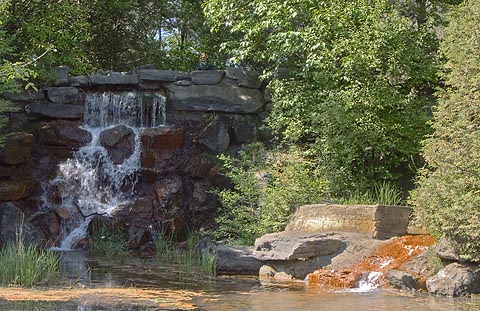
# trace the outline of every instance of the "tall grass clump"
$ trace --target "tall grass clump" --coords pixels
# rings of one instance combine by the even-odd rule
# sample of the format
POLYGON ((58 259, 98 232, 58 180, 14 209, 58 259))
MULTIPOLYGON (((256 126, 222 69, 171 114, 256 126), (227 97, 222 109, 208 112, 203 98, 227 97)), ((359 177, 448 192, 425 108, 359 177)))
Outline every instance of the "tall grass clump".
POLYGON ((26 246, 20 238, 16 243, 12 242, 6 244, 0 251, 0 278, 2 286, 20 286, 31 287, 40 284, 46 284, 56 279, 60 273, 60 256, 56 253, 45 250, 33 245, 26 246))
POLYGON ((155 239, 155 243, 157 256, 165 260, 178 264, 179 267, 182 274, 189 275, 196 271, 200 271, 202 274, 209 275, 216 275, 216 256, 214 253, 204 250, 199 250, 198 245, 201 240, 200 234, 188 231, 187 240, 178 247, 176 247, 172 234, 168 234, 164 231, 161 231, 155 239))
POLYGON ((387 182, 373 184, 373 188, 363 192, 357 191, 354 192, 350 195, 345 198, 340 199, 340 202, 344 204, 368 204, 391 205, 400 205, 404 204, 400 191, 392 184, 387 182))
POLYGON ((103 224, 94 227, 93 232, 91 236, 92 240, 91 252, 96 255, 110 257, 114 256, 118 256, 122 257, 128 255, 128 243, 125 232, 118 229, 110 228, 110 226, 103 224))

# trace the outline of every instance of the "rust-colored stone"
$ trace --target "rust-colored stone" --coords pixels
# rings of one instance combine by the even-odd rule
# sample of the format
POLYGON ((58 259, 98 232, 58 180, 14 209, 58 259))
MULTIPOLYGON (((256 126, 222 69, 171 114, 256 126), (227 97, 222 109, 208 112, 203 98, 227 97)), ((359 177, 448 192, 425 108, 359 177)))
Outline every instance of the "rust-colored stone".
MULTIPOLYGON (((337 269, 333 270, 323 269, 318 270, 312 273, 307 276, 308 282, 312 284, 318 284, 328 286, 348 288, 353 287, 358 283, 363 274, 374 271, 384 273, 391 269, 397 269, 415 256, 423 252, 435 243, 435 239, 429 235, 410 235, 392 239, 391 242, 380 247, 371 255, 353 266, 345 269, 337 269)), ((383 278, 378 281, 383 284, 383 278)))
POLYGON ((150 129, 145 129, 141 135, 141 139, 143 150, 150 150, 161 155, 164 158, 168 158, 176 151, 183 147, 184 141, 184 133, 183 128, 152 128, 150 129))

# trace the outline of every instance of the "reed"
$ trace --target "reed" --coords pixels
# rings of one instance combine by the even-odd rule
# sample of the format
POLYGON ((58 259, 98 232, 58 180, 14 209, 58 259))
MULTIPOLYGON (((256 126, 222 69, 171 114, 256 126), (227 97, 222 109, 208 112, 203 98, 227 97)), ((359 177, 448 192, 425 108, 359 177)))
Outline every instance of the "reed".
POLYGON ((55 280, 60 274, 61 265, 60 264, 60 256, 56 253, 42 249, 34 245, 26 246, 20 238, 16 243, 11 242, 6 244, 0 251, 0 279, 2 286, 20 286, 31 287, 40 284, 46 284, 55 280))
POLYGON ((91 252, 96 255, 109 257, 118 256, 122 257, 128 255, 128 243, 126 235, 123 231, 119 230, 114 230, 108 226, 103 224, 96 227, 93 232, 91 236, 92 242, 91 252))

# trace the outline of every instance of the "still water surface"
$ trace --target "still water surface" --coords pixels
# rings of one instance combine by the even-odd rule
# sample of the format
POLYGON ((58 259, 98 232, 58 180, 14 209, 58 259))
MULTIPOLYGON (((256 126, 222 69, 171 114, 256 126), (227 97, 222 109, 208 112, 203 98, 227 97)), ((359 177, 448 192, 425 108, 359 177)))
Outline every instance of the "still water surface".
POLYGON ((175 305, 165 303, 167 298, 159 297, 153 299, 142 297, 134 299, 122 299, 122 293, 115 299, 98 293, 78 296, 67 301, 9 301, 0 299, 0 311, 13 310, 37 311, 50 310, 64 311, 68 310, 89 311, 112 310, 152 311, 163 310, 206 310, 261 311, 320 310, 339 311, 350 310, 367 311, 396 310, 400 311, 411 310, 430 310, 441 311, 480 310, 480 299, 448 298, 434 297, 430 295, 390 290, 377 290, 366 292, 322 288, 315 285, 311 286, 301 282, 287 284, 283 283, 262 283, 256 278, 219 276, 215 277, 207 277, 198 272, 180 268, 174 263, 168 263, 153 259, 130 258, 122 260, 88 257, 79 252, 71 252, 63 256, 66 282, 59 287, 84 291, 107 288, 166 290, 181 296, 171 298, 175 305), (180 304, 187 298, 190 304, 180 304))

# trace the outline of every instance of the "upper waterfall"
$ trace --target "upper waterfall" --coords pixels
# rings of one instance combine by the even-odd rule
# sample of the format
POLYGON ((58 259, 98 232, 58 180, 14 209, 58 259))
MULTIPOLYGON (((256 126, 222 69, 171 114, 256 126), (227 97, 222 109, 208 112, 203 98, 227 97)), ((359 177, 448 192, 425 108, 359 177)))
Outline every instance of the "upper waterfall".
POLYGON ((86 237, 88 225, 95 215, 109 215, 117 206, 131 202, 135 197, 135 187, 137 180, 137 173, 140 167, 140 133, 143 128, 147 128, 164 126, 166 122, 165 107, 165 97, 154 93, 123 92, 119 93, 93 93, 86 96, 84 119, 82 128, 90 133, 92 138, 90 143, 76 151, 72 158, 60 163, 57 168, 57 176, 45 185, 44 204, 44 209, 62 209, 68 216, 63 219, 63 238, 60 244, 60 249, 71 249, 82 239, 86 237), (132 149, 122 153, 121 157, 115 155, 111 149, 121 142, 123 149, 132 149))

